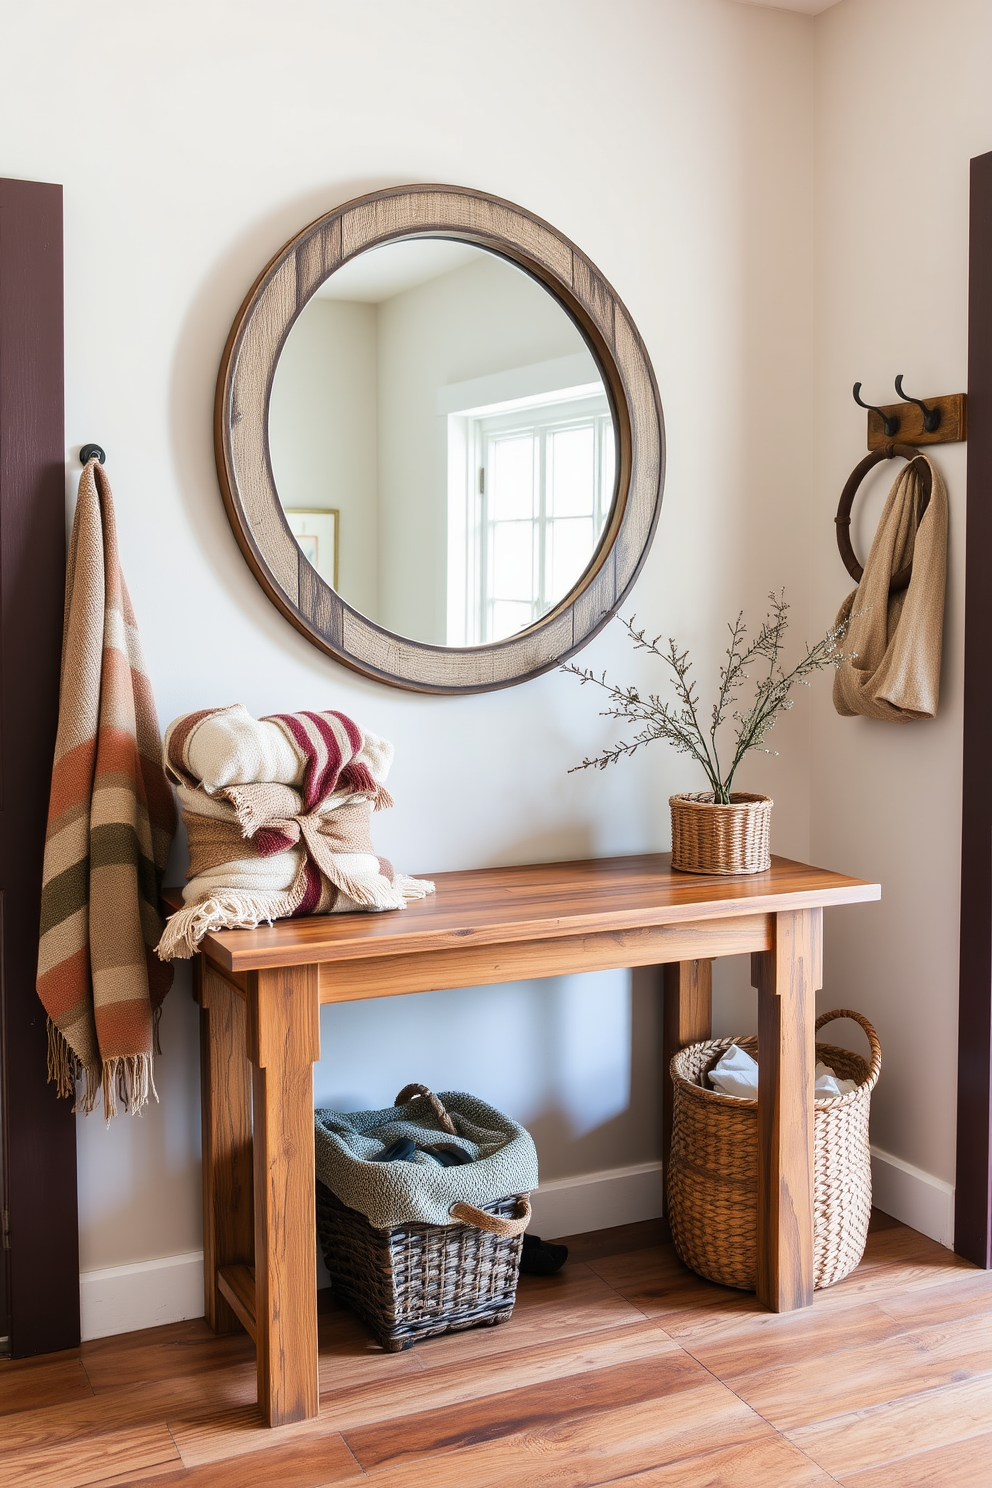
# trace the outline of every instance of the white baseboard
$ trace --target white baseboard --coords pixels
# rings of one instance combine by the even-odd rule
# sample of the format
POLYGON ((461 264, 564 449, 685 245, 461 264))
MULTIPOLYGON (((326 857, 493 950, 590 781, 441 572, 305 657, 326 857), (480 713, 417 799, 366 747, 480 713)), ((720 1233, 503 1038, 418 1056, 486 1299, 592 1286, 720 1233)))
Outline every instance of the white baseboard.
MULTIPOLYGON (((80 1273, 81 1337, 87 1340, 203 1316, 203 1252, 192 1253, 80 1273)), ((532 1195, 534 1231, 548 1238, 625 1224, 659 1216, 662 1211, 662 1182, 660 1161, 546 1182, 532 1195)), ((318 1285, 328 1285, 322 1259, 318 1256, 318 1285)))
POLYGON ((203 1252, 193 1252, 138 1263, 82 1272, 80 1278, 81 1337, 84 1341, 202 1316, 204 1311, 203 1288, 203 1252))
MULTIPOLYGON (((204 1315, 201 1251, 86 1272, 80 1274, 81 1333, 84 1341, 204 1315)), ((546 1238, 598 1230, 659 1217, 663 1210, 662 1164, 656 1161, 545 1182, 532 1194, 533 1230, 546 1238)), ((873 1146, 872 1151, 873 1201, 876 1207, 951 1249, 953 1243, 953 1186, 873 1146)), ((323 1286, 328 1281, 317 1258, 323 1286)))
POLYGON ((949 1248, 953 1248, 954 1216, 954 1186, 876 1147, 871 1147, 872 1166, 873 1204, 879 1209, 949 1248))
POLYGON ((531 1197, 533 1212, 532 1229, 545 1238, 578 1234, 659 1217, 663 1210, 662 1166, 660 1160, 542 1183, 531 1197))

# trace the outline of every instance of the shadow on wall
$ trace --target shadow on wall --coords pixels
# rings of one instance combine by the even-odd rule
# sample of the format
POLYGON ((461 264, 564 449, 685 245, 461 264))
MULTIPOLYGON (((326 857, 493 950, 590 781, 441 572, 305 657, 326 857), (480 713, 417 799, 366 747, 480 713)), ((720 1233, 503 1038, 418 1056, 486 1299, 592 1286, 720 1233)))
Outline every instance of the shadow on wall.
POLYGON ((661 1151, 661 1083, 662 1034, 660 978, 653 968, 639 968, 631 972, 590 973, 579 977, 553 978, 538 987, 547 987, 548 1046, 557 1064, 558 1098, 529 1119, 528 1125, 539 1151, 542 1181, 598 1172, 615 1166, 617 1154, 622 1152, 625 1166, 657 1160, 661 1151), (627 1017, 622 1029, 614 990, 601 984, 599 977, 623 979, 627 1017), (596 1041, 592 1055, 584 1046, 589 1039, 596 1041))
POLYGON ((199 1124, 198 1011, 191 998, 188 968, 177 963, 176 980, 164 1004, 161 1031, 162 1056, 156 1057, 154 1072, 159 1101, 150 1103, 141 1117, 120 1117, 106 1126, 100 1104, 90 1116, 77 1116, 77 1158, 79 1183, 80 1265, 83 1271, 196 1251, 203 1245, 199 1190, 199 1124))
POLYGON ((543 1181, 607 1169, 622 1152, 625 1165, 656 1160, 660 1155, 660 1002, 656 972, 648 968, 633 973, 619 970, 468 989, 456 989, 323 1007, 321 1014, 322 1059, 315 1071, 315 1105, 342 1110, 383 1107, 410 1081, 421 1081, 436 1090, 466 1089, 523 1122, 536 1138, 543 1181), (374 1078, 358 1085, 354 1071, 374 1068, 374 1078))

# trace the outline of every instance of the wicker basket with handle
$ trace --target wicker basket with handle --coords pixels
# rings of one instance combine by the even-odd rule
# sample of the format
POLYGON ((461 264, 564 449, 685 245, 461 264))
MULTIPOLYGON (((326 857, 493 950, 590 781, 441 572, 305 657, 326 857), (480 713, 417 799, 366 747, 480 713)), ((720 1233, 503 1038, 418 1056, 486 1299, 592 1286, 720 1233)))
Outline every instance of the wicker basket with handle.
MULTIPOLYGON (((723 1053, 734 1043, 758 1058, 756 1038, 711 1040, 686 1047, 670 1063, 674 1089, 672 1145, 667 1180, 668 1215, 676 1251, 689 1268, 717 1283, 752 1291, 756 1289, 758 1136, 757 1101, 731 1097, 706 1087, 702 1082, 723 1053)), ((841 1008, 818 1017, 816 1030, 838 1018, 851 1018, 863 1028, 870 1046, 870 1061, 839 1047, 817 1042, 816 1057, 831 1066, 839 1078, 857 1081, 854 1092, 814 1103, 814 1287, 823 1289, 855 1269, 864 1251, 871 1208, 871 1177, 868 1132, 871 1093, 879 1076, 882 1055, 875 1029, 861 1014, 841 1008)))
MULTIPOLYGON (((398 1352, 421 1338, 510 1319, 514 1306, 523 1236, 532 1213, 527 1195, 514 1195, 480 1209, 464 1202, 451 1205, 452 1225, 409 1223, 383 1229, 373 1226, 366 1216, 342 1203, 319 1179, 316 1185, 317 1234, 335 1295, 366 1322, 386 1351, 398 1352)), ((440 1098, 424 1086, 411 1084, 397 1095, 396 1106, 416 1097, 424 1098, 445 1131, 456 1130, 440 1098)))
POLYGON ((704 874, 748 874, 766 870, 770 867, 770 819, 772 800, 766 796, 733 792, 729 805, 715 802, 713 792, 676 794, 670 798, 672 830, 672 868, 680 871, 704 874))

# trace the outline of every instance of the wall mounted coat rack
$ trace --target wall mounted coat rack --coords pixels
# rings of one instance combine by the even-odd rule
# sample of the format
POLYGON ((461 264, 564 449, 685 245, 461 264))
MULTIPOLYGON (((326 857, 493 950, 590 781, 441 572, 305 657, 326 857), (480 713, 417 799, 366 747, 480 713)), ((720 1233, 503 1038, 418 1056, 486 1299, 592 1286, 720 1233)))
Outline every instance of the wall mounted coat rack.
POLYGON ((967 436, 967 398, 965 393, 936 396, 924 400, 905 394, 903 387, 903 374, 895 377, 895 391, 902 401, 891 405, 877 406, 868 404, 861 399, 861 382, 854 384, 853 394, 856 404, 868 410, 867 429, 867 444, 869 451, 882 450, 896 438, 901 444, 914 446, 963 441, 967 436))

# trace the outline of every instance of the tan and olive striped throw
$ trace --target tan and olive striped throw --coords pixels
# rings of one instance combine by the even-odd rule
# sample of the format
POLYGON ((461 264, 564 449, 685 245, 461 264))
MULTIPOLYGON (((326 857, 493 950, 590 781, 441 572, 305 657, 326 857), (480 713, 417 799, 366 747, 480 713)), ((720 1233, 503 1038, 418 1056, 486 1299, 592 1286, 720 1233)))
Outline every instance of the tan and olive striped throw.
POLYGON ((132 607, 120 569, 111 490, 104 469, 93 459, 82 471, 68 560, 59 715, 44 864, 41 932, 37 989, 49 1019, 49 1076, 63 1096, 73 1096, 78 1078, 84 1081, 75 1108, 92 1111, 102 1086, 104 1111, 109 1120, 120 1109, 138 1113, 154 1090, 153 1059, 161 1004, 172 982, 172 970, 152 954, 162 930, 158 892, 175 829, 175 806, 163 769, 163 750, 152 691, 144 666, 132 607))

